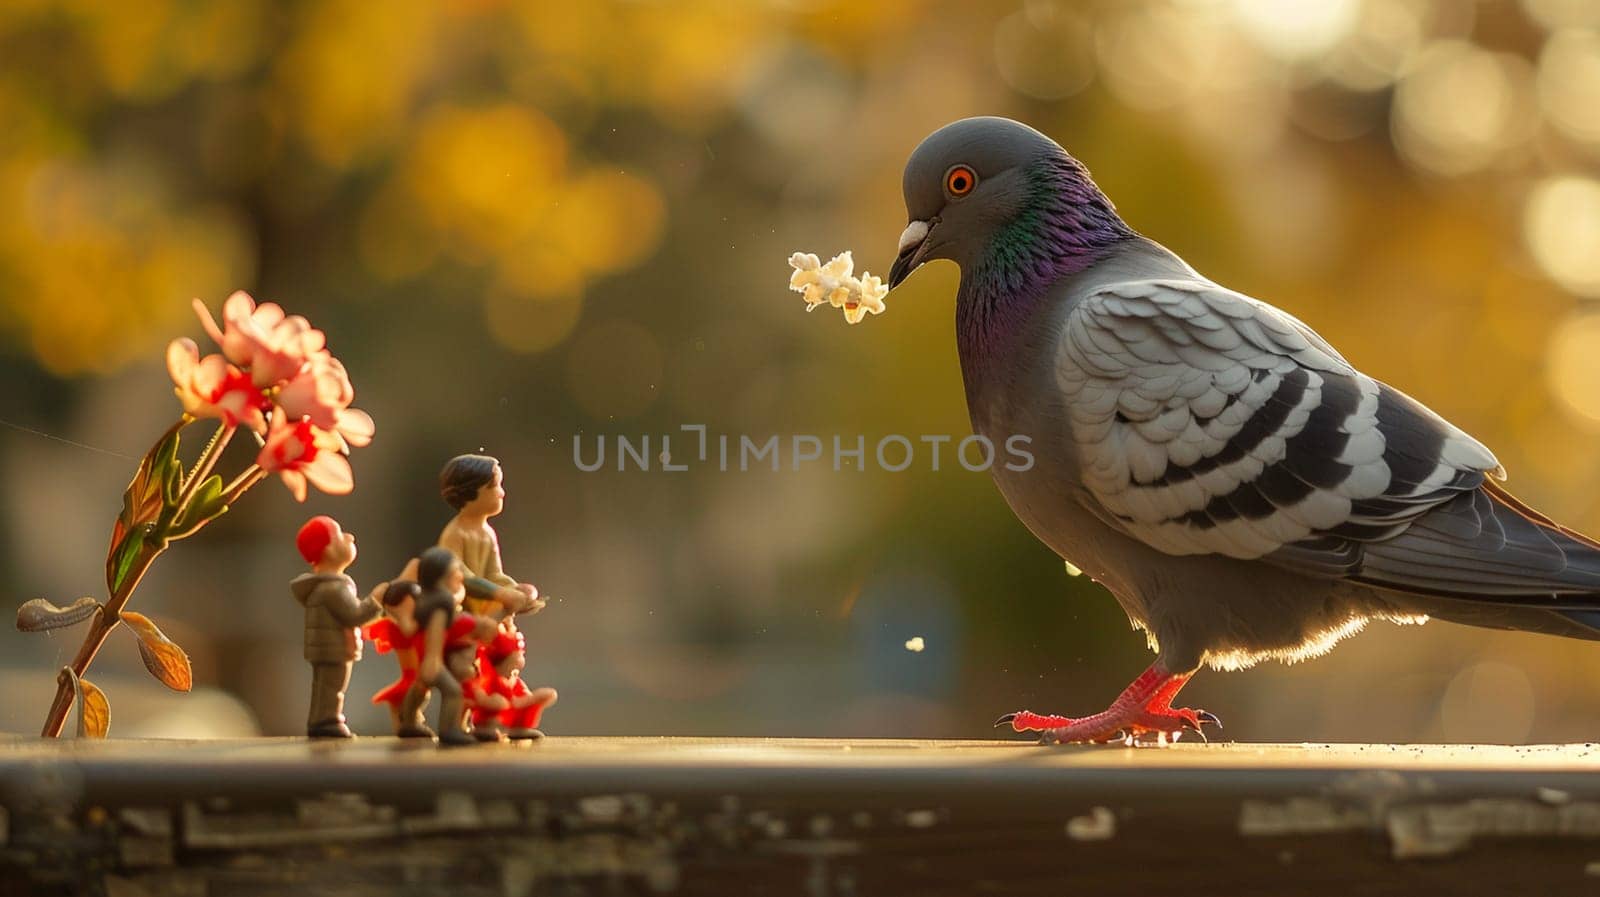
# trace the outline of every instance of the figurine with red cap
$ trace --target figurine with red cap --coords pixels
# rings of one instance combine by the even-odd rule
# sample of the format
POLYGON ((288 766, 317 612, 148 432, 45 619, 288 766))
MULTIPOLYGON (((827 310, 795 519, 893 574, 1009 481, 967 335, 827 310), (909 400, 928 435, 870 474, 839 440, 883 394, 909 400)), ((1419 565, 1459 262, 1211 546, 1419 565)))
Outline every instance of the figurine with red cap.
POLYGON ((480 673, 469 688, 474 735, 481 740, 496 740, 507 737, 513 740, 534 740, 544 737, 538 727, 542 711, 555 703, 558 697, 556 690, 550 687, 531 688, 519 678, 526 663, 524 636, 519 632, 502 630, 485 644, 479 658, 480 673))
POLYGON ((353 738, 343 713, 344 695, 349 683, 353 663, 361 657, 362 641, 358 627, 377 618, 382 612, 375 594, 360 598, 354 581, 345 572, 357 556, 354 534, 344 532, 336 521, 324 515, 311 518, 297 533, 296 547, 312 569, 291 581, 290 592, 305 611, 304 657, 312 664, 312 682, 307 735, 316 738, 353 738))

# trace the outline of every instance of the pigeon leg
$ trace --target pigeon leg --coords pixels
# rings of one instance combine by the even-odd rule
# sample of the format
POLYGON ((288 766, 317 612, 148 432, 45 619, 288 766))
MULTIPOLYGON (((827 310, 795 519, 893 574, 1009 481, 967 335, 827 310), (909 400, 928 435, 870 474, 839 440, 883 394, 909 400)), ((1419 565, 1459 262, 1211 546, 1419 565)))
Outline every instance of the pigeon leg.
POLYGON ((1130 742, 1144 735, 1175 736, 1187 729, 1203 735, 1202 724, 1210 723, 1221 727, 1218 718, 1207 711, 1172 707, 1171 702, 1193 673, 1170 673, 1157 662, 1147 669, 1104 712, 1081 718, 1073 718, 1022 711, 1001 717, 996 726, 1008 723, 1018 732, 1040 731, 1042 743, 1103 743, 1121 741, 1130 742))

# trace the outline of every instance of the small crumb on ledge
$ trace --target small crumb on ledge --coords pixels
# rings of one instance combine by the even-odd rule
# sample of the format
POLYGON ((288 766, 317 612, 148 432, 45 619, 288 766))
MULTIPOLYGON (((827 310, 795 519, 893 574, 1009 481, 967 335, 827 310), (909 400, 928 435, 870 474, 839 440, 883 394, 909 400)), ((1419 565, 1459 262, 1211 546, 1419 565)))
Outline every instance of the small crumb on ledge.
POLYGON ((1067 836, 1075 841, 1097 841, 1111 839, 1116 833, 1116 818, 1110 809, 1104 806, 1094 806, 1088 814, 1070 819, 1065 827, 1067 836))

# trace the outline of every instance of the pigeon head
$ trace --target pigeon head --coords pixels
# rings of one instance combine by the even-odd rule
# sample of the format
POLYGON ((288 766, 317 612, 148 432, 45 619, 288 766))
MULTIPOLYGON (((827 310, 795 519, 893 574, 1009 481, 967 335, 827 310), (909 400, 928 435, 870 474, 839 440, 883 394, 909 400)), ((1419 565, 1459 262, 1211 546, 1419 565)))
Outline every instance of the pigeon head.
POLYGON ((930 134, 911 155, 904 172, 903 191, 910 221, 901 236, 888 283, 892 289, 924 262, 941 258, 953 260, 962 268, 964 282, 981 276, 1017 287, 1027 280, 1052 278, 1089 265, 1106 246, 1132 235, 1083 166, 1050 138, 1025 124, 999 117, 976 117, 956 121, 930 134))

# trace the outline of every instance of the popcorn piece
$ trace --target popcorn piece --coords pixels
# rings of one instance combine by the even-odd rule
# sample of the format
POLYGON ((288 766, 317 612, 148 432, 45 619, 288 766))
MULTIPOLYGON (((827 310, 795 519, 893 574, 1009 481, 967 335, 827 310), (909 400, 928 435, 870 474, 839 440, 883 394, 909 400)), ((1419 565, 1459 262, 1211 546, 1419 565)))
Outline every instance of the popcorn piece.
POLYGON ((788 261, 794 271, 790 280, 790 289, 802 294, 807 304, 807 312, 824 303, 843 310, 846 320, 852 324, 859 323, 868 313, 881 314, 885 309, 884 298, 889 292, 880 278, 865 272, 858 278, 853 275, 853 259, 851 251, 844 251, 823 265, 816 254, 795 252, 788 261))
POLYGON ((922 636, 917 636, 910 639, 905 642, 905 649, 914 653, 921 653, 925 648, 925 642, 922 636))

